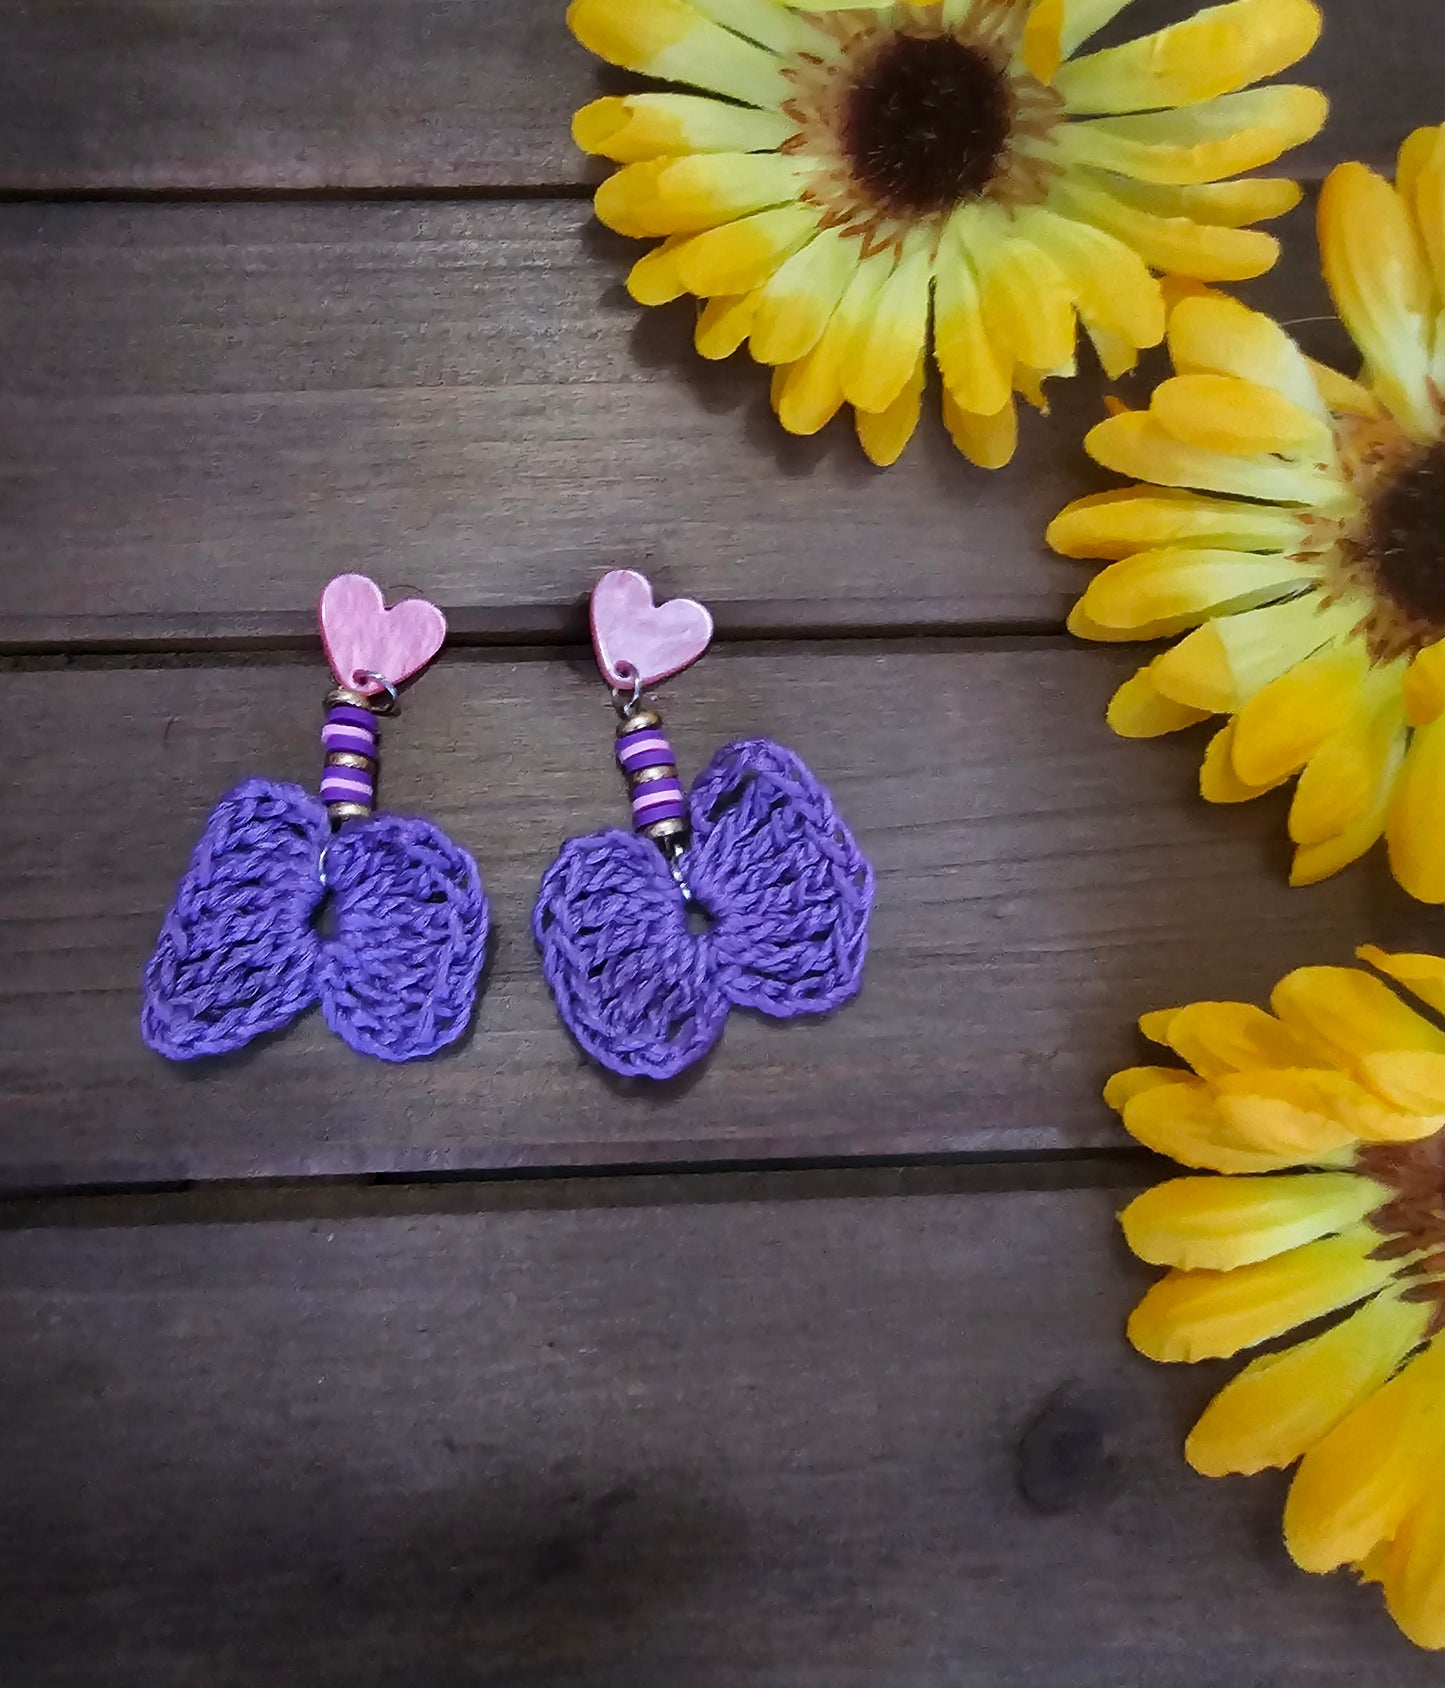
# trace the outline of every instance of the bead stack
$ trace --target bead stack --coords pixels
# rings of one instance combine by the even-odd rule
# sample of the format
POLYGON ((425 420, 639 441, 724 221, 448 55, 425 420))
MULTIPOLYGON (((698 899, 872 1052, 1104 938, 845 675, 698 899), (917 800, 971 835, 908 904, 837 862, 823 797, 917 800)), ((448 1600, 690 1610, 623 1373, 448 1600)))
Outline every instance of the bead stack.
POLYGON ((321 734, 326 760, 319 792, 334 824, 369 817, 374 809, 379 737, 375 715, 365 694, 340 685, 326 695, 327 715, 321 734))
POLYGON ((624 716, 617 730, 616 757, 628 783, 634 828, 660 845, 685 845, 689 831, 686 802, 678 774, 674 752, 663 732, 660 716, 648 710, 638 709, 624 716))

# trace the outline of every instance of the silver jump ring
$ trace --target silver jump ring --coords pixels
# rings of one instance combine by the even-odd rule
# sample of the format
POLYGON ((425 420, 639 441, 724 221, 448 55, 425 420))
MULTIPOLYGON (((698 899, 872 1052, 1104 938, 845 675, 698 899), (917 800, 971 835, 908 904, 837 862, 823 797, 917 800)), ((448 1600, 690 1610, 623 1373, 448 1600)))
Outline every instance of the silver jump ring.
POLYGON ((399 697, 397 687, 384 676, 376 672, 357 669, 353 673, 353 684, 359 686, 366 683, 372 683, 382 688, 388 700, 385 709, 378 708, 372 703, 374 713, 389 716, 397 714, 399 709, 399 697))
POLYGON ((612 687, 612 695, 614 705, 620 715, 625 719, 631 716, 638 708, 643 690, 640 673, 627 662, 616 663, 616 672, 625 678, 630 671, 632 678, 630 698, 621 688, 612 687))

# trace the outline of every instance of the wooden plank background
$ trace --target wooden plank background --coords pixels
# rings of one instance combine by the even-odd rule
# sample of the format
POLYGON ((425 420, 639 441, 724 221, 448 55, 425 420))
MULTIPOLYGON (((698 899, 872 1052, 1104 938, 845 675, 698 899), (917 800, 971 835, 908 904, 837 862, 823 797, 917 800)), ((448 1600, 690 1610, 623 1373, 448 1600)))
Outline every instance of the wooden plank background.
POLYGON ((1279 1540, 1279 1482, 1211 1484, 1184 1471, 1177 1445, 1212 1381, 1128 1357, 1116 1330, 1144 1275, 1119 1258, 1110 1190, 806 1201, 679 1201, 673 1185, 657 1205, 498 1207, 483 1211, 16 1232, 0 1238, 0 1347, 6 1371, 0 1542, 8 1680, 105 1688, 316 1684, 688 1688, 933 1688, 1257 1684, 1278 1688, 1435 1684, 1438 1662, 1407 1647, 1372 1592, 1296 1573, 1279 1540))
MULTIPOLYGON (((179 0, 12 0, 0 13, 0 50, 9 96, 0 106, 0 189, 11 193, 365 191, 568 190, 596 177, 569 145, 571 111, 598 93, 629 85, 574 44, 563 23, 565 6, 522 0, 179 0)), ((1342 155, 1387 160, 1409 126, 1440 121, 1437 67, 1421 30, 1433 11, 1431 0, 1323 0, 1329 31, 1300 75, 1327 87, 1335 103, 1335 125, 1302 152, 1303 171, 1316 176, 1342 155)), ((1191 13, 1192 0, 1135 0, 1110 34, 1129 37, 1191 13)))
MULTIPOLYGON (((1102 706, 1139 653, 1075 646, 1062 621, 1086 574, 1041 546, 1046 518, 1100 478, 1078 445, 1102 404, 1094 377, 1063 386, 1004 475, 970 472, 930 418, 895 470, 871 470, 841 421, 808 442, 778 430, 753 365, 695 358, 688 305, 639 313, 620 286, 636 247, 597 228, 567 120, 583 99, 632 85, 569 41, 560 0, 15 0, 0 10, 0 1035, 0 1669, 6 1688, 411 1688, 1272 1688, 1436 1681, 1365 1591, 1296 1574, 1279 1545, 1280 1482, 1206 1484, 1182 1467, 1182 1433, 1221 1373, 1146 1367, 1122 1343, 1123 1317, 1149 1276, 1124 1255, 1111 1215, 1152 1166, 1097 1100, 1104 1074, 1137 1056, 1136 1013, 1193 995, 1260 996, 1291 965, 1346 959, 1357 941, 1433 945, 1435 918, 1402 898, 1377 860, 1307 893, 1285 889, 1284 799, 1212 811, 1192 795, 1202 734, 1127 746, 1106 733, 1102 706), (582 1063, 554 1017, 526 929, 537 878, 565 834, 621 821, 606 702, 585 649, 585 592, 615 562, 714 605, 721 642, 663 701, 688 771, 729 738, 767 732, 793 744, 829 783, 880 872, 864 997, 820 1026, 735 1020, 707 1066, 661 1090, 616 1085, 582 1063), (167 1067, 138 1044, 138 977, 177 874, 215 796, 247 773, 312 779, 321 689, 312 604, 326 577, 355 567, 444 603, 455 640, 387 736, 387 805, 431 814, 482 861, 496 924, 474 1035, 445 1058, 399 1070, 353 1058, 313 1018, 206 1070, 167 1067)), ((1325 0, 1327 39, 1302 74, 1330 90, 1335 122, 1291 163, 1311 182, 1345 156, 1385 163, 1409 126, 1437 119, 1442 18, 1433 0, 1325 0)), ((1323 355, 1347 355, 1322 299, 1307 205, 1287 221, 1281 268, 1250 290, 1323 355)), ((1134 0, 1117 35, 1183 15, 1189 0, 1134 0)))
POLYGON ((1312 891, 1284 892, 1283 800, 1213 812, 1190 797, 1202 734, 1147 748, 1113 741, 1100 718, 1110 688, 1129 671, 1132 653, 976 640, 732 647, 714 653, 675 688, 668 720, 685 767, 694 773, 727 738, 770 733, 791 744, 828 783, 879 871, 878 897, 863 999, 825 1022, 780 1024, 737 1014, 707 1068, 666 1086, 614 1083, 583 1062, 560 1025, 541 977, 528 923, 537 883, 564 833, 622 823, 626 808, 610 758, 612 717, 589 656, 445 658, 414 690, 387 739, 382 779, 388 807, 427 813, 478 853, 493 904, 497 935, 475 1034, 453 1055, 401 1068, 357 1060, 315 1017, 233 1058, 178 1069, 147 1052, 138 1041, 139 976, 173 885, 216 795, 250 773, 311 780, 321 675, 308 657, 197 666, 46 671, 0 676, 0 713, 10 724, 11 800, 0 809, 0 1002, 12 1031, 0 1060, 0 1179, 16 1188, 110 1181, 709 1160, 1066 1150, 1120 1143, 1118 1124, 1097 1097, 1105 1074, 1139 1054, 1135 1015, 1195 995, 1262 994, 1280 966, 1344 959, 1363 934, 1410 943, 1425 930, 1418 910, 1369 868, 1312 891))

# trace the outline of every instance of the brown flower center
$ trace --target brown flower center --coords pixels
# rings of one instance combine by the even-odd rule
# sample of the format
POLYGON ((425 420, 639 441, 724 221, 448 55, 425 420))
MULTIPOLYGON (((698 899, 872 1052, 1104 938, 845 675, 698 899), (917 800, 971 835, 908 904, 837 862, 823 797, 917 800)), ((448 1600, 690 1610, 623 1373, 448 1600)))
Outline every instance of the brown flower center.
POLYGON ((1445 1330, 1445 1131, 1415 1143, 1363 1145, 1356 1153, 1356 1170, 1388 1187, 1392 1193, 1390 1199, 1370 1216, 1370 1224, 1386 1238, 1374 1252, 1378 1259, 1401 1259, 1400 1276, 1419 1279, 1404 1291, 1404 1299, 1436 1303, 1430 1334, 1445 1330))
POLYGON ((1445 637, 1445 440, 1422 448, 1407 440, 1393 422, 1368 421, 1345 424, 1341 432, 1341 461, 1346 479, 1362 502, 1359 515, 1334 530, 1334 561, 1329 579, 1330 597, 1362 596, 1370 605, 1356 630, 1378 663, 1410 656, 1445 637))
POLYGON ((931 36, 896 35, 882 49, 848 92, 844 103, 841 139, 855 181, 886 211, 901 217, 919 217, 948 210, 984 192, 996 177, 1009 144, 1014 108, 1008 80, 981 51, 949 34, 931 36))
POLYGON ((1065 109, 1060 94, 1035 80, 1019 63, 1019 44, 1028 9, 1017 0, 977 0, 966 20, 950 29, 940 26, 938 6, 897 5, 891 11, 841 10, 806 14, 819 37, 819 52, 801 51, 783 69, 793 88, 782 109, 796 126, 781 150, 818 163, 803 196, 823 211, 823 225, 861 237, 864 257, 888 246, 900 251, 907 235, 920 227, 937 238, 956 207, 980 199, 1008 207, 1044 201, 1057 166, 1052 138, 1065 109))
POLYGON ((1417 453, 1377 494, 1371 514, 1368 543, 1374 566, 1376 592, 1390 601, 1404 620, 1429 626, 1438 635, 1445 627, 1445 443, 1438 443, 1417 453))

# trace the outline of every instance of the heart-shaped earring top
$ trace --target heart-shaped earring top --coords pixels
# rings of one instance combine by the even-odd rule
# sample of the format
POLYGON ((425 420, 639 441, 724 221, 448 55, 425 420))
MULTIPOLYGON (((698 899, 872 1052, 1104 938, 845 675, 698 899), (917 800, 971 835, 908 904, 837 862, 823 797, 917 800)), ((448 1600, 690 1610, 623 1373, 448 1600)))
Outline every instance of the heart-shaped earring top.
POLYGON ((618 690, 647 687, 676 674, 697 660, 706 651, 713 634, 713 619, 704 605, 685 597, 655 605, 650 584, 644 575, 630 570, 613 570, 602 576, 592 592, 590 612, 592 636, 598 666, 609 685, 618 690))
POLYGON ((387 609, 381 589, 364 574, 343 574, 330 580, 320 599, 320 630, 325 651, 339 685, 372 696, 386 689, 384 682, 395 688, 427 665, 444 643, 447 627, 443 613, 428 601, 410 598, 387 609))

